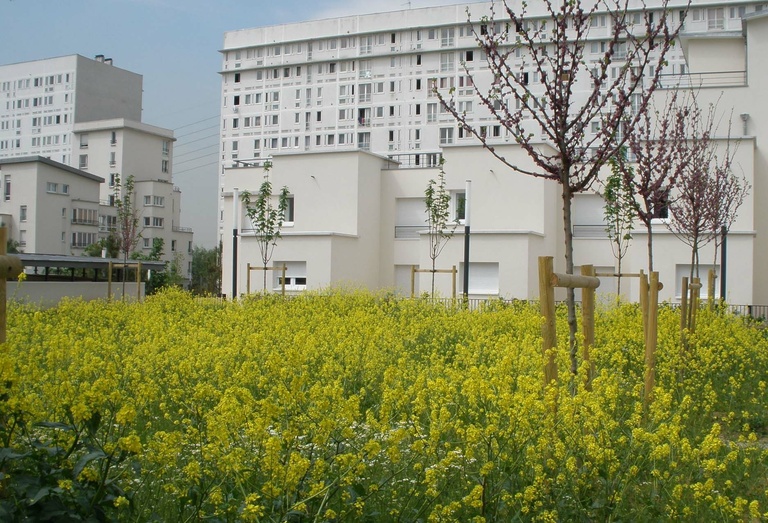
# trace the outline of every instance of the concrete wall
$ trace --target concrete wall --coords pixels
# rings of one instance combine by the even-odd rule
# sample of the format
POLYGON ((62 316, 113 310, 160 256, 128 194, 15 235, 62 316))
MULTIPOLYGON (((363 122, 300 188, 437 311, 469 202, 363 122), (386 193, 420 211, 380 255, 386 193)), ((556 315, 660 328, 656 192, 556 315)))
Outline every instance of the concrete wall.
MULTIPOLYGON (((81 298, 86 301, 104 299, 108 298, 108 282, 39 282, 25 281, 20 283, 8 281, 7 286, 7 295, 9 300, 38 305, 46 308, 56 306, 64 298, 81 298)), ((133 282, 126 282, 125 300, 132 301, 137 300, 137 284, 133 282)), ((122 283, 112 283, 112 300, 119 300, 122 296, 122 283)), ((144 283, 141 283, 140 297, 144 298, 144 283)))

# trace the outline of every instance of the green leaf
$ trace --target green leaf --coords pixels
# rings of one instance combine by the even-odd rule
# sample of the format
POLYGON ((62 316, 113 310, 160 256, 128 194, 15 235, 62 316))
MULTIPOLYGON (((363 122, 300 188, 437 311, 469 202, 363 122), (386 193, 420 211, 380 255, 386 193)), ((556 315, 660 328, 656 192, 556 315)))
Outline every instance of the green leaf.
POLYGON ((73 478, 77 479, 80 474, 87 464, 93 460, 103 458, 107 456, 102 450, 97 450, 89 453, 80 458, 76 464, 73 470, 73 478))

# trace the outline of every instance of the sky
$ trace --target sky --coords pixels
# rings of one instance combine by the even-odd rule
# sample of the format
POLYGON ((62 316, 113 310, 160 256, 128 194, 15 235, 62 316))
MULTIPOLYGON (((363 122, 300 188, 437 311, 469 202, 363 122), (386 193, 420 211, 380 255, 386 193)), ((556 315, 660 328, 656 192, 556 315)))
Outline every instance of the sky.
POLYGON ((462 3, 458 0, 286 0, 276 1, 254 0, 0 0, 0 65, 77 54, 92 58, 100 53, 112 59, 115 66, 143 75, 143 123, 174 130, 176 138, 173 175, 174 182, 182 191, 182 226, 194 228, 194 244, 211 249, 217 242, 217 166, 219 125, 221 50, 225 31, 364 13, 462 3))

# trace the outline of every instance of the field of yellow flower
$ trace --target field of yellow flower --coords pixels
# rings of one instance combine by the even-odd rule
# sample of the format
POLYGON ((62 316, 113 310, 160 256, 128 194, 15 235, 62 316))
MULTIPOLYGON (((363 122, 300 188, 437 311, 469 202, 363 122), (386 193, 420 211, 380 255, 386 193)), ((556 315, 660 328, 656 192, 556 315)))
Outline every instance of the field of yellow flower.
POLYGON ((599 312, 594 357, 597 375, 588 391, 580 379, 567 380, 566 336, 561 336, 559 385, 542 392, 541 318, 535 305, 493 305, 476 312, 420 301, 356 292, 303 296, 289 300, 266 296, 234 303, 198 300, 180 291, 168 291, 139 304, 68 301, 53 309, 10 306, 7 343, 0 352, 0 517, 57 510, 125 521, 473 521, 762 521, 768 518, 768 336, 740 318, 702 311, 696 332, 681 346, 677 311, 661 308, 655 401, 643 412, 643 349, 640 313, 630 304, 599 312))

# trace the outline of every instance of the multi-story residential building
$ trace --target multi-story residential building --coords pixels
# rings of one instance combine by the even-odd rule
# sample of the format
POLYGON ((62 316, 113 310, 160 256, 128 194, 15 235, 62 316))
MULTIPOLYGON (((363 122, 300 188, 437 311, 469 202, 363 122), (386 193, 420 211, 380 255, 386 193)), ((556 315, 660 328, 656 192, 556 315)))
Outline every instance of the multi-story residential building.
MULTIPOLYGON (((293 197, 290 218, 270 264, 288 267, 287 282, 293 290, 328 287, 348 280, 371 287, 394 287, 409 293, 412 267, 429 267, 423 196, 428 181, 437 175, 436 165, 444 156, 447 182, 456 210, 464 196, 465 180, 471 180, 472 251, 469 290, 471 295, 527 298, 537 296, 536 256, 551 255, 562 265, 563 241, 561 201, 557 184, 518 174, 493 158, 444 111, 433 94, 433 88, 454 89, 457 104, 475 126, 486 126, 487 137, 513 165, 530 165, 530 160, 477 101, 471 84, 488 81, 484 57, 476 45, 472 30, 483 32, 482 16, 489 14, 490 4, 471 4, 473 27, 468 24, 464 5, 431 8, 322 20, 225 33, 222 77, 220 234, 223 241, 223 292, 246 292, 246 264, 260 264, 250 223, 233 199, 241 190, 257 190, 262 174, 262 160, 271 157, 273 185, 288 185, 293 197), (237 259, 233 268, 233 229, 237 231, 237 259)), ((756 268, 768 265, 767 210, 754 201, 768 197, 767 172, 760 146, 765 108, 758 88, 766 74, 759 61, 768 29, 768 18, 758 2, 694 2, 684 19, 685 2, 673 3, 672 23, 685 20, 679 43, 671 54, 662 85, 696 89, 701 105, 719 99, 722 114, 735 114, 750 125, 731 127, 741 141, 736 160, 737 170, 753 188, 729 235, 728 300, 739 303, 768 303, 768 277, 756 268)), ((579 194, 573 202, 576 265, 591 263, 604 272, 614 272, 616 263, 604 232, 602 199, 596 194, 579 194)), ((660 222, 655 224, 656 266, 665 285, 661 298, 675 301, 681 294, 679 279, 689 270, 690 251, 660 222)), ((646 266, 645 232, 637 227, 633 246, 622 264, 626 272, 637 272, 646 266)), ((440 258, 438 265, 463 272, 461 227, 440 258)), ((587 50, 599 58, 610 17, 596 13, 587 50)), ((528 3, 530 23, 540 23, 547 15, 537 3, 528 3)), ((450 280, 440 276, 437 286, 442 295, 450 294, 450 280)), ((615 279, 603 278, 602 292, 616 291, 615 279)), ((621 287, 630 298, 638 296, 637 282, 621 287)), ((711 244, 701 256, 704 265, 714 258, 711 244)), ((416 275, 416 289, 425 289, 426 275, 416 275)), ((278 272, 269 280, 276 289, 278 272)), ((541 82, 531 71, 530 83, 541 82)), ((639 16, 642 4, 631 6, 639 16)), ((656 98, 667 97, 662 88, 656 98)))
POLYGON ((130 175, 134 176, 134 200, 142 231, 137 251, 147 253, 151 250, 155 237, 163 240, 166 257, 177 257, 183 271, 190 267, 193 235, 191 228, 181 227, 181 190, 173 185, 171 171, 174 139, 172 131, 124 119, 112 119, 76 124, 74 128, 75 152, 80 168, 94 172, 105 173, 106 183, 102 184, 100 195, 101 207, 99 224, 102 235, 115 231, 117 222, 116 189, 130 175))
POLYGON ((0 159, 0 175, 3 185, 3 196, 0 202, 0 221, 9 231, 9 238, 16 240, 21 251, 50 254, 82 254, 85 247, 99 240, 99 188, 105 179, 40 156, 0 159))
MULTIPOLYGON (((113 66, 112 60, 100 55, 93 60, 77 55, 56 58, 0 66, 0 160, 35 155, 43 156, 103 178, 96 201, 101 203, 96 221, 98 237, 103 238, 116 229, 115 186, 117 180, 133 176, 135 183, 135 201, 143 230, 137 251, 149 252, 156 237, 164 240, 164 259, 177 262, 188 275, 191 266, 192 230, 181 226, 180 218, 181 192, 172 182, 173 131, 141 123, 142 99, 142 76, 113 66)), ((70 244, 70 252, 77 253, 82 245, 70 244)))
POLYGON ((40 155, 68 165, 77 166, 72 157, 74 124, 104 119, 123 118, 141 122, 142 98, 142 76, 116 67, 101 55, 92 60, 76 54, 61 57, 0 66, 0 158, 40 155))

